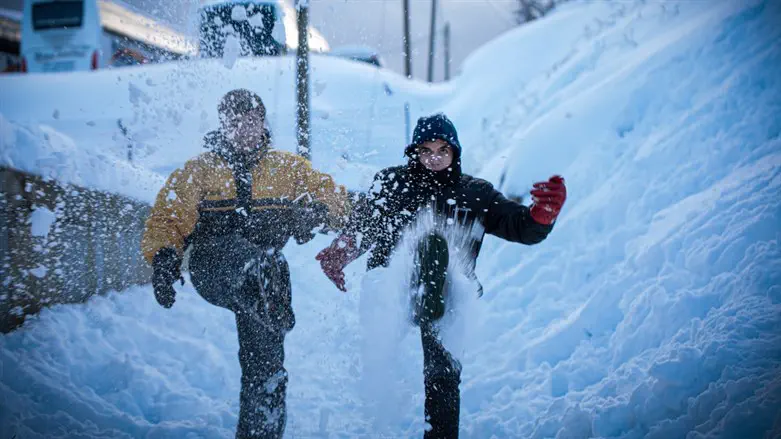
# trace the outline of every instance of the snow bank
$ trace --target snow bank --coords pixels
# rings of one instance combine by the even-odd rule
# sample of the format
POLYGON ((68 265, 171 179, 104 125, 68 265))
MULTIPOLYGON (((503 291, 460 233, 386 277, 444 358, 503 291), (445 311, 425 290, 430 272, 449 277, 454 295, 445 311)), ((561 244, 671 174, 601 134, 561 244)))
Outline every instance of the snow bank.
POLYGON ((535 96, 550 104, 531 109, 540 117, 518 120, 503 134, 515 142, 504 154, 502 173, 488 167, 487 175, 504 176, 503 190, 521 194, 532 181, 560 171, 570 186, 568 205, 549 240, 532 251, 524 250, 516 267, 505 262, 518 258, 518 247, 495 240, 488 243, 480 269, 494 314, 488 317, 499 326, 468 368, 463 398, 469 436, 536 437, 741 437, 762 438, 772 428, 779 435, 777 416, 781 401, 776 378, 781 366, 780 241, 781 201, 778 196, 781 165, 778 113, 781 100, 781 57, 778 2, 698 4, 689 2, 631 9, 611 27, 578 44, 581 50, 546 76, 536 79, 535 96), (665 33, 651 24, 664 23, 665 33))
POLYGON ((554 68, 558 64, 572 56, 577 43, 592 32, 595 25, 612 16, 617 5, 606 2, 596 2, 585 9, 582 5, 563 5, 545 20, 532 22, 502 35, 477 50, 465 60, 461 75, 454 80, 454 86, 458 92, 444 104, 443 110, 452 117, 459 130, 460 141, 464 147, 465 168, 469 173, 479 169, 486 157, 503 149, 510 140, 499 134, 511 116, 515 117, 516 107, 526 107, 535 103, 530 100, 518 100, 518 96, 531 90, 530 82, 554 68))
POLYGON ((120 194, 151 203, 164 180, 160 175, 117 158, 111 145, 103 144, 93 148, 81 148, 70 138, 46 125, 32 123, 28 125, 11 123, 0 113, 0 165, 7 166, 61 182, 120 194))

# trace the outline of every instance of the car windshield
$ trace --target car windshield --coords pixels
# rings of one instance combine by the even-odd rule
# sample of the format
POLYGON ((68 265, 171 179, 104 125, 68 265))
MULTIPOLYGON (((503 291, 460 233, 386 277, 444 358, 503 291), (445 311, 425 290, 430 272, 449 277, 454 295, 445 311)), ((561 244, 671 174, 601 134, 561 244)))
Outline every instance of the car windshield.
POLYGON ((227 38, 231 35, 238 38, 241 49, 241 55, 248 56, 279 55, 281 50, 281 45, 272 36, 275 24, 275 6, 271 4, 257 4, 248 2, 222 4, 206 7, 201 10, 200 37, 200 48, 201 56, 208 57, 223 57, 227 38))

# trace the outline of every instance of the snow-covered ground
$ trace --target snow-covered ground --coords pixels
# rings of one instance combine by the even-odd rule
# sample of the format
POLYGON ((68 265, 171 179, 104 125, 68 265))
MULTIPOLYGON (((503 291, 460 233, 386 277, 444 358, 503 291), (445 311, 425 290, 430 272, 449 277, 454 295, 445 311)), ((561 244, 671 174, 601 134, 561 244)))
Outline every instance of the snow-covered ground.
MULTIPOLYGON (((530 248, 489 238, 477 267, 486 295, 473 306, 470 341, 464 354, 461 433, 465 438, 781 438, 781 112, 781 2, 756 0, 739 2, 585 2, 566 5, 548 18, 506 34, 469 58, 461 76, 448 85, 432 87, 337 60, 316 60, 322 91, 315 91, 315 164, 356 187, 374 168, 398 162, 404 141, 402 104, 411 101, 414 115, 443 108, 460 126, 468 167, 509 192, 523 194, 533 181, 558 171, 567 177, 569 198, 557 227, 545 243, 530 248), (356 109, 376 96, 376 108, 393 108, 384 119, 356 109)), ((49 308, 0 341, 0 437, 232 437, 238 410, 239 371, 233 317, 200 299, 188 283, 171 311, 158 307, 148 286, 92 299, 88 304, 49 308)), ((387 377, 397 386, 366 379, 366 307, 382 293, 360 286, 371 282, 359 260, 348 268, 348 294, 341 294, 321 275, 313 257, 329 240, 322 235, 309 244, 285 249, 293 270, 294 305, 298 323, 285 342, 290 375, 288 437, 419 437, 424 429, 420 339, 411 330, 388 359, 387 377)), ((220 64, 162 66, 94 74, 0 79, 0 157, 37 164, 7 140, 11 133, 58 133, 91 152, 113 135, 99 129, 121 116, 145 141, 134 168, 160 176, 199 151, 198 138, 214 123, 213 104, 224 90, 240 83, 257 85, 266 100, 273 102, 275 76, 290 81, 285 69, 240 61, 230 71, 220 64), (91 87, 108 91, 87 101, 77 98, 91 87), (47 94, 47 99, 22 99, 33 90, 47 94)), ((281 139, 292 139, 289 108, 270 121, 281 139)), ((112 190, 113 180, 107 180, 84 183, 112 190)))

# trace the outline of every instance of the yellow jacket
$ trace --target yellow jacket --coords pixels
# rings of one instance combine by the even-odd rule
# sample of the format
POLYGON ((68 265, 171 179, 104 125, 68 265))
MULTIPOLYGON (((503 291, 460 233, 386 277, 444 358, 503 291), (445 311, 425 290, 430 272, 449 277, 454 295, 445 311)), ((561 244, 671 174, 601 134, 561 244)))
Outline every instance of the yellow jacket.
POLYGON ((347 192, 343 186, 337 186, 329 175, 314 170, 308 160, 289 152, 271 150, 260 156, 260 160, 247 166, 251 184, 236 184, 235 169, 221 156, 215 152, 204 153, 186 162, 183 168, 173 172, 159 193, 146 224, 141 243, 143 255, 151 264, 155 254, 161 249, 167 247, 174 248, 180 256, 194 237, 233 232, 238 228, 244 233, 259 237, 275 233, 283 235, 284 243, 290 236, 289 231, 281 232, 277 229, 290 227, 291 217, 284 214, 292 212, 293 202, 303 199, 321 202, 328 208, 328 225, 333 228, 340 228, 349 211, 349 200, 347 192), (242 199, 242 186, 246 195, 242 199))

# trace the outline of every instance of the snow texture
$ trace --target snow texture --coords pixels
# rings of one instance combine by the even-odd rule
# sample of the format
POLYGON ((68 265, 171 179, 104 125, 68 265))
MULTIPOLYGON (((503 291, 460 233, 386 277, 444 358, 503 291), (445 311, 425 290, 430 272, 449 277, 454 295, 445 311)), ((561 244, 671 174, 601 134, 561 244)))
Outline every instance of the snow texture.
POLYGON ((151 202, 164 181, 161 175, 120 159, 99 144, 89 148, 80 148, 72 139, 47 125, 35 123, 11 123, 4 115, 0 113, 0 164, 39 175, 45 178, 84 187, 99 189, 128 196, 135 199, 151 202))
POLYGON ((30 224, 32 236, 39 237, 44 237, 48 236, 51 227, 56 220, 56 214, 44 206, 35 207, 30 216, 30 224))
MULTIPOLYGON (((443 237, 448 243, 449 263, 447 269, 448 286, 446 295, 447 313, 437 324, 444 345, 458 361, 464 361, 464 355, 482 341, 475 337, 484 321, 483 303, 479 299, 479 285, 466 276, 471 258, 471 239, 482 234, 482 226, 476 225, 469 229, 458 224, 447 226, 443 218, 437 219, 429 212, 421 215, 404 231, 402 241, 394 253, 391 264, 386 268, 378 268, 362 277, 360 292, 361 356, 360 389, 367 418, 374 420, 371 431, 392 436, 399 434, 395 422, 409 407, 405 402, 422 397, 418 383, 423 379, 410 374, 410 364, 416 364, 415 370, 422 370, 422 357, 420 353, 420 334, 412 324, 411 304, 417 294, 426 294, 410 288, 411 275, 416 268, 415 254, 421 240, 433 233, 443 237)), ((421 423, 414 428, 425 428, 421 423)), ((415 433, 408 430, 405 435, 415 433)))
MULTIPOLYGON (((433 87, 334 60, 315 58, 315 81, 325 85, 314 99, 314 118, 315 164, 364 189, 369 186, 356 176, 401 160, 404 134, 399 110, 405 99, 413 101, 414 115, 443 108, 459 126, 467 164, 508 194, 524 195, 532 182, 558 172, 566 177, 569 199, 552 233, 544 243, 530 248, 487 237, 476 271, 485 286, 462 355, 461 438, 684 438, 773 439, 781 437, 781 78, 781 2, 753 0, 741 2, 572 2, 542 20, 508 33, 472 56, 452 84, 433 87), (377 107, 397 108, 394 117, 358 116, 358 102, 370 102, 375 88, 377 107), (395 91, 391 96, 381 92, 384 82, 395 91)), ((158 306, 148 285, 91 299, 87 304, 52 307, 0 341, 0 438, 233 437, 238 409, 239 373, 235 324, 229 312, 208 305, 188 285, 180 287, 176 305, 168 311, 158 306)), ((285 248, 291 266, 297 326, 286 339, 286 364, 289 372, 287 437, 420 437, 424 429, 421 343, 412 328, 400 326, 400 296, 391 293, 400 280, 391 267, 364 275, 365 257, 347 267, 348 294, 340 294, 319 270, 313 256, 331 240, 320 235, 306 246, 285 248)), ((271 103, 276 85, 292 93, 288 60, 238 60, 228 76, 219 62, 147 67, 120 72, 1 78, 2 159, 36 166, 37 153, 20 154, 21 145, 52 150, 38 129, 44 121, 88 151, 91 159, 106 134, 78 123, 79 118, 126 117, 146 146, 139 165, 163 174, 201 150, 191 130, 215 125, 214 103, 230 84, 256 84, 271 103), (51 99, 13 101, 34 88, 51 99), (107 92, 80 101, 88 83, 107 92), (128 82, 139 91, 128 103, 128 82), (201 87, 198 75, 211 74, 201 87)), ((124 168, 96 168, 96 175, 68 174, 84 165, 75 162, 61 169, 53 164, 41 168, 99 185, 122 174, 124 168)), ((286 109, 273 124, 281 139, 288 138, 286 109)), ((159 182, 137 176, 123 190, 142 191, 137 185, 159 182)))

